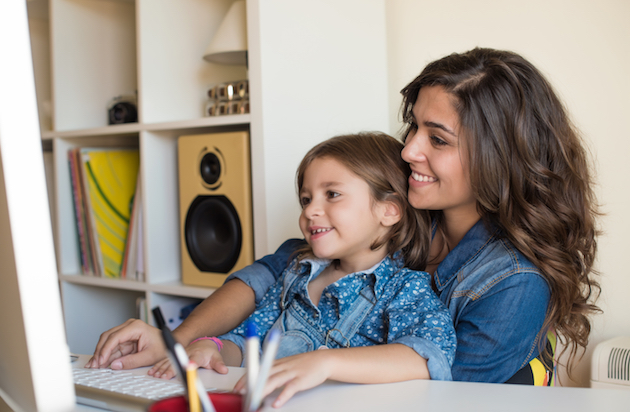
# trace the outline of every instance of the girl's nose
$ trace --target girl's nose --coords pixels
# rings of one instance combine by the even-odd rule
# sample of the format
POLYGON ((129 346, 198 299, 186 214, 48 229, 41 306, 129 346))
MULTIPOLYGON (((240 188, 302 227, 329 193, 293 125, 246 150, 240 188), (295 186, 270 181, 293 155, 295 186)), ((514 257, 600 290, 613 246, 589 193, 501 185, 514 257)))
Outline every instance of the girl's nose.
POLYGON ((323 213, 323 210, 317 201, 313 200, 311 200, 311 202, 303 208, 303 215, 309 219, 319 216, 323 213))

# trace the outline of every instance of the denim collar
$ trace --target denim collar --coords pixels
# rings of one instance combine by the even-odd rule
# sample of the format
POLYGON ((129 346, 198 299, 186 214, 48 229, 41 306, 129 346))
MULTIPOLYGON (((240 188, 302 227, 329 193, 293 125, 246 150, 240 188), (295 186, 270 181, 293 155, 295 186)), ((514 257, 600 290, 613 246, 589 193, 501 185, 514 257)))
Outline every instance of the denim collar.
MULTIPOLYGON (((458 244, 446 257, 438 266, 433 276, 437 290, 441 292, 456 276, 466 264, 475 259, 478 254, 490 243, 497 237, 499 231, 496 227, 492 229, 492 233, 488 231, 484 222, 480 219, 466 234, 458 244)), ((436 227, 435 221, 432 230, 434 236, 436 227)))
MULTIPOLYGON (((352 273, 355 274, 361 274, 368 275, 373 274, 375 279, 374 290, 374 294, 378 300, 383 293, 385 286, 389 281, 403 266, 402 252, 396 252, 392 258, 388 255, 382 260, 370 268, 363 271, 352 273)), ((327 259, 307 258, 300 262, 302 275, 309 276, 314 279, 333 261, 327 259)), ((348 276, 353 274, 348 274, 348 276)))

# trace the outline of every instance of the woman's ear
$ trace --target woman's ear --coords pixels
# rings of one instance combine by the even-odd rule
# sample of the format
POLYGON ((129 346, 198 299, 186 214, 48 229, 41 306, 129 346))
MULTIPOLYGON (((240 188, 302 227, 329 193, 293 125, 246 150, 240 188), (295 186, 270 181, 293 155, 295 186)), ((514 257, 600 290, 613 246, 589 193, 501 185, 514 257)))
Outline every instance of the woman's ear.
POLYGON ((402 217, 401 210, 399 206, 396 202, 392 201, 386 201, 384 205, 384 209, 381 218, 381 222, 384 227, 389 227, 394 225, 400 221, 402 217))

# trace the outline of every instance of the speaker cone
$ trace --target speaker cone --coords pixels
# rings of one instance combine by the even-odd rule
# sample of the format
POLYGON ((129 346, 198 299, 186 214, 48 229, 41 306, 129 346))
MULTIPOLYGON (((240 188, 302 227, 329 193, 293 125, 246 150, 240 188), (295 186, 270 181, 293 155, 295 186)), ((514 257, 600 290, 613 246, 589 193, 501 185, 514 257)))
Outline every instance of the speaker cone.
POLYGON ((203 157, 200 163, 200 173, 202 178, 207 184, 211 185, 215 184, 218 180, 221 174, 221 164, 219 158, 213 153, 206 153, 203 157))
POLYGON ((238 214, 230 200, 224 196, 198 196, 192 203, 187 214, 185 224, 185 236, 187 249, 192 260, 199 270, 206 272, 228 273, 236 264, 241 250, 242 236, 241 226, 238 214))

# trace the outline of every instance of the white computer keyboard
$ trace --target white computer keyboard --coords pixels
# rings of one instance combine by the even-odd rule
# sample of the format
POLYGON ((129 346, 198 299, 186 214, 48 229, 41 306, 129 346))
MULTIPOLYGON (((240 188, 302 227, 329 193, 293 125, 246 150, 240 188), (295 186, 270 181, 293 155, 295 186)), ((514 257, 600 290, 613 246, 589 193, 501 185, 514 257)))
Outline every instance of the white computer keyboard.
POLYGON ((147 375, 135 375, 128 371, 105 369, 95 369, 73 368, 74 384, 97 389, 150 400, 156 400, 172 396, 183 395, 185 392, 183 385, 180 381, 174 379, 170 380, 157 379, 147 375))

